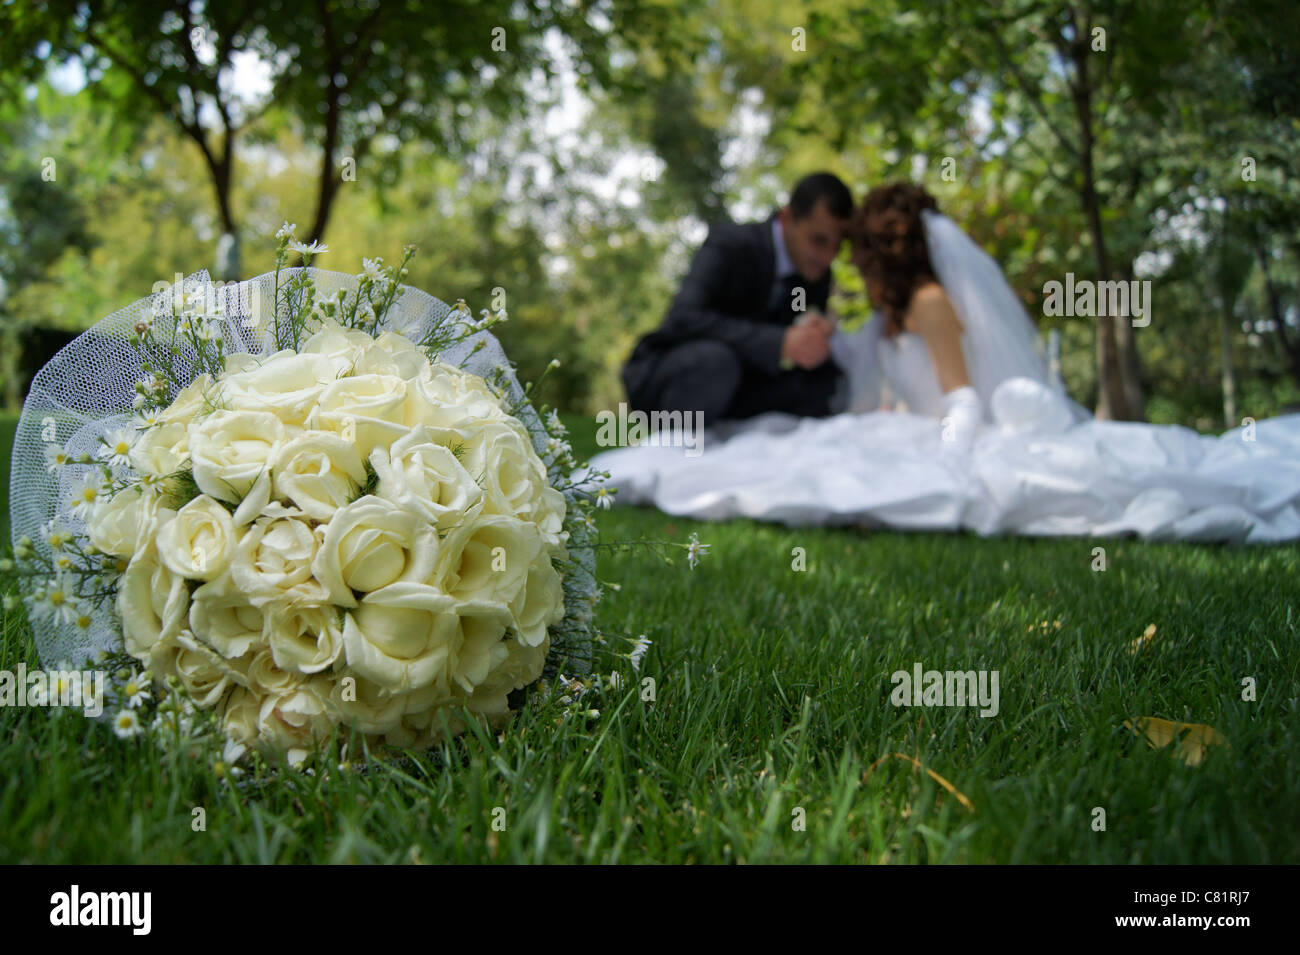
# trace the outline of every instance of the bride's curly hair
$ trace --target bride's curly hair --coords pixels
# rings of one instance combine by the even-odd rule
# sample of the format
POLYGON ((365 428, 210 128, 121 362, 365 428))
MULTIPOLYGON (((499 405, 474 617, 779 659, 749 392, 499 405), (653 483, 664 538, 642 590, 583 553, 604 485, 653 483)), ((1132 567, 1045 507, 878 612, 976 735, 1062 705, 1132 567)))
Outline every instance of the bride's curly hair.
POLYGON ((937 280, 929 258, 921 217, 922 210, 938 211, 936 199, 922 187, 905 182, 880 185, 869 191, 852 216, 849 228, 854 260, 870 284, 877 289, 879 300, 872 303, 885 311, 895 328, 899 329, 914 292, 923 283, 937 280))

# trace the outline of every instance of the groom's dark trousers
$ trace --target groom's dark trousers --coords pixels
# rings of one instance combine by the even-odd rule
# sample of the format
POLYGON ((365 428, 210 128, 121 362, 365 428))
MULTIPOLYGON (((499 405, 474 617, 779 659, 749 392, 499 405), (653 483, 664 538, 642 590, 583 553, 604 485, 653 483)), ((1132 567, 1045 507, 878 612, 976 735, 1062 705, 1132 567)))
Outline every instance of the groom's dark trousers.
POLYGON ((799 296, 806 310, 824 310, 829 296, 830 275, 817 282, 807 282, 796 274, 778 283, 772 219, 743 225, 724 221, 713 226, 660 327, 639 339, 621 374, 631 409, 645 411, 702 411, 706 427, 716 418, 743 419, 772 409, 812 417, 828 416, 841 374, 831 359, 811 370, 780 368, 780 358, 784 332, 796 320, 799 296), (802 286, 803 296, 794 294, 802 286))

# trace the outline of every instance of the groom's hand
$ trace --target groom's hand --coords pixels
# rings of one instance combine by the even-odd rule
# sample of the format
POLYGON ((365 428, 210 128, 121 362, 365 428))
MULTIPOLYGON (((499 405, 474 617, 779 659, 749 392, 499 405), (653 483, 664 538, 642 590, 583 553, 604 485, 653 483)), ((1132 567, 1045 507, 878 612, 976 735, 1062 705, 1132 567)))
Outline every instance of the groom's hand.
POLYGON ((801 323, 791 326, 786 330, 783 341, 781 356, 783 367, 789 367, 790 363, 809 370, 822 364, 829 357, 829 343, 830 333, 833 327, 828 321, 820 316, 811 316, 801 323))

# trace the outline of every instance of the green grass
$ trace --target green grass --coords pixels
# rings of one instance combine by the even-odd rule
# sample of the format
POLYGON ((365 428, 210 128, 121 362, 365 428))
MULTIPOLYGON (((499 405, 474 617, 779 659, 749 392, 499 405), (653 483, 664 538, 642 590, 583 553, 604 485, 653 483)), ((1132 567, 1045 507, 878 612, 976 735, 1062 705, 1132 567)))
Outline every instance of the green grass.
MULTIPOLYGON (((216 779, 202 761, 170 758, 66 712, 0 709, 0 862, 390 862, 415 861, 1161 863, 1300 862, 1299 640, 1295 581, 1300 574, 1300 547, 1249 549, 1107 541, 1108 571, 1090 570, 1094 542, 788 529, 749 522, 703 524, 618 507, 600 516, 605 539, 701 537, 712 548, 694 571, 643 551, 602 556, 602 576, 623 586, 602 600, 597 618, 610 639, 599 668, 621 668, 627 689, 590 701, 600 715, 589 720, 554 704, 530 705, 500 734, 469 735, 417 760, 373 764, 366 772, 277 773, 234 788, 216 779), (991 669, 999 672, 1000 713, 985 719, 969 708, 895 708, 889 674, 919 661, 928 669, 991 669), (1229 741, 1194 768, 1132 736, 1121 724, 1141 715, 1214 725, 1229 741), (654 642, 637 675, 614 654, 628 648, 617 636, 644 634, 654 642), (973 811, 902 759, 871 763, 896 751, 914 757, 969 798, 973 811), (1158 624, 1156 639, 1136 656, 1127 649, 1149 623, 1158 624), (644 703, 633 680, 653 677, 657 699, 644 703), (794 547, 806 549, 807 571, 791 570, 794 547), (1258 683, 1257 701, 1240 699, 1246 676, 1258 683), (1092 831, 1094 806, 1106 810, 1106 831, 1092 831), (191 830, 195 806, 206 810, 206 831, 191 830), (493 808, 504 808, 505 831, 492 831, 493 808), (803 832, 791 827, 798 808, 807 820, 803 832)), ((4 618, 0 670, 37 663, 23 619, 4 618)))

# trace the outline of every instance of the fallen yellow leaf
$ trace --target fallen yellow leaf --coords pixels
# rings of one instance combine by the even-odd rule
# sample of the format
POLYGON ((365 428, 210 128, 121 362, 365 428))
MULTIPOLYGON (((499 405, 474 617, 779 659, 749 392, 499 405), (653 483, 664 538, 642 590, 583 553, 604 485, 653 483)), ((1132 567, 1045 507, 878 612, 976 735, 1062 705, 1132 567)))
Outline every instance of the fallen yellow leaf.
POLYGON ((1206 749, 1213 745, 1228 745, 1227 739, 1210 725, 1175 722, 1153 717, 1141 717, 1135 721, 1125 720, 1124 725, 1138 735, 1144 737, 1153 748, 1159 749, 1174 744, 1181 759, 1189 766, 1197 766, 1203 761, 1206 749))
POLYGON ((1156 625, 1153 623, 1148 625, 1141 636, 1132 642, 1129 648, 1130 654, 1135 654, 1154 639, 1156 631, 1156 625))

